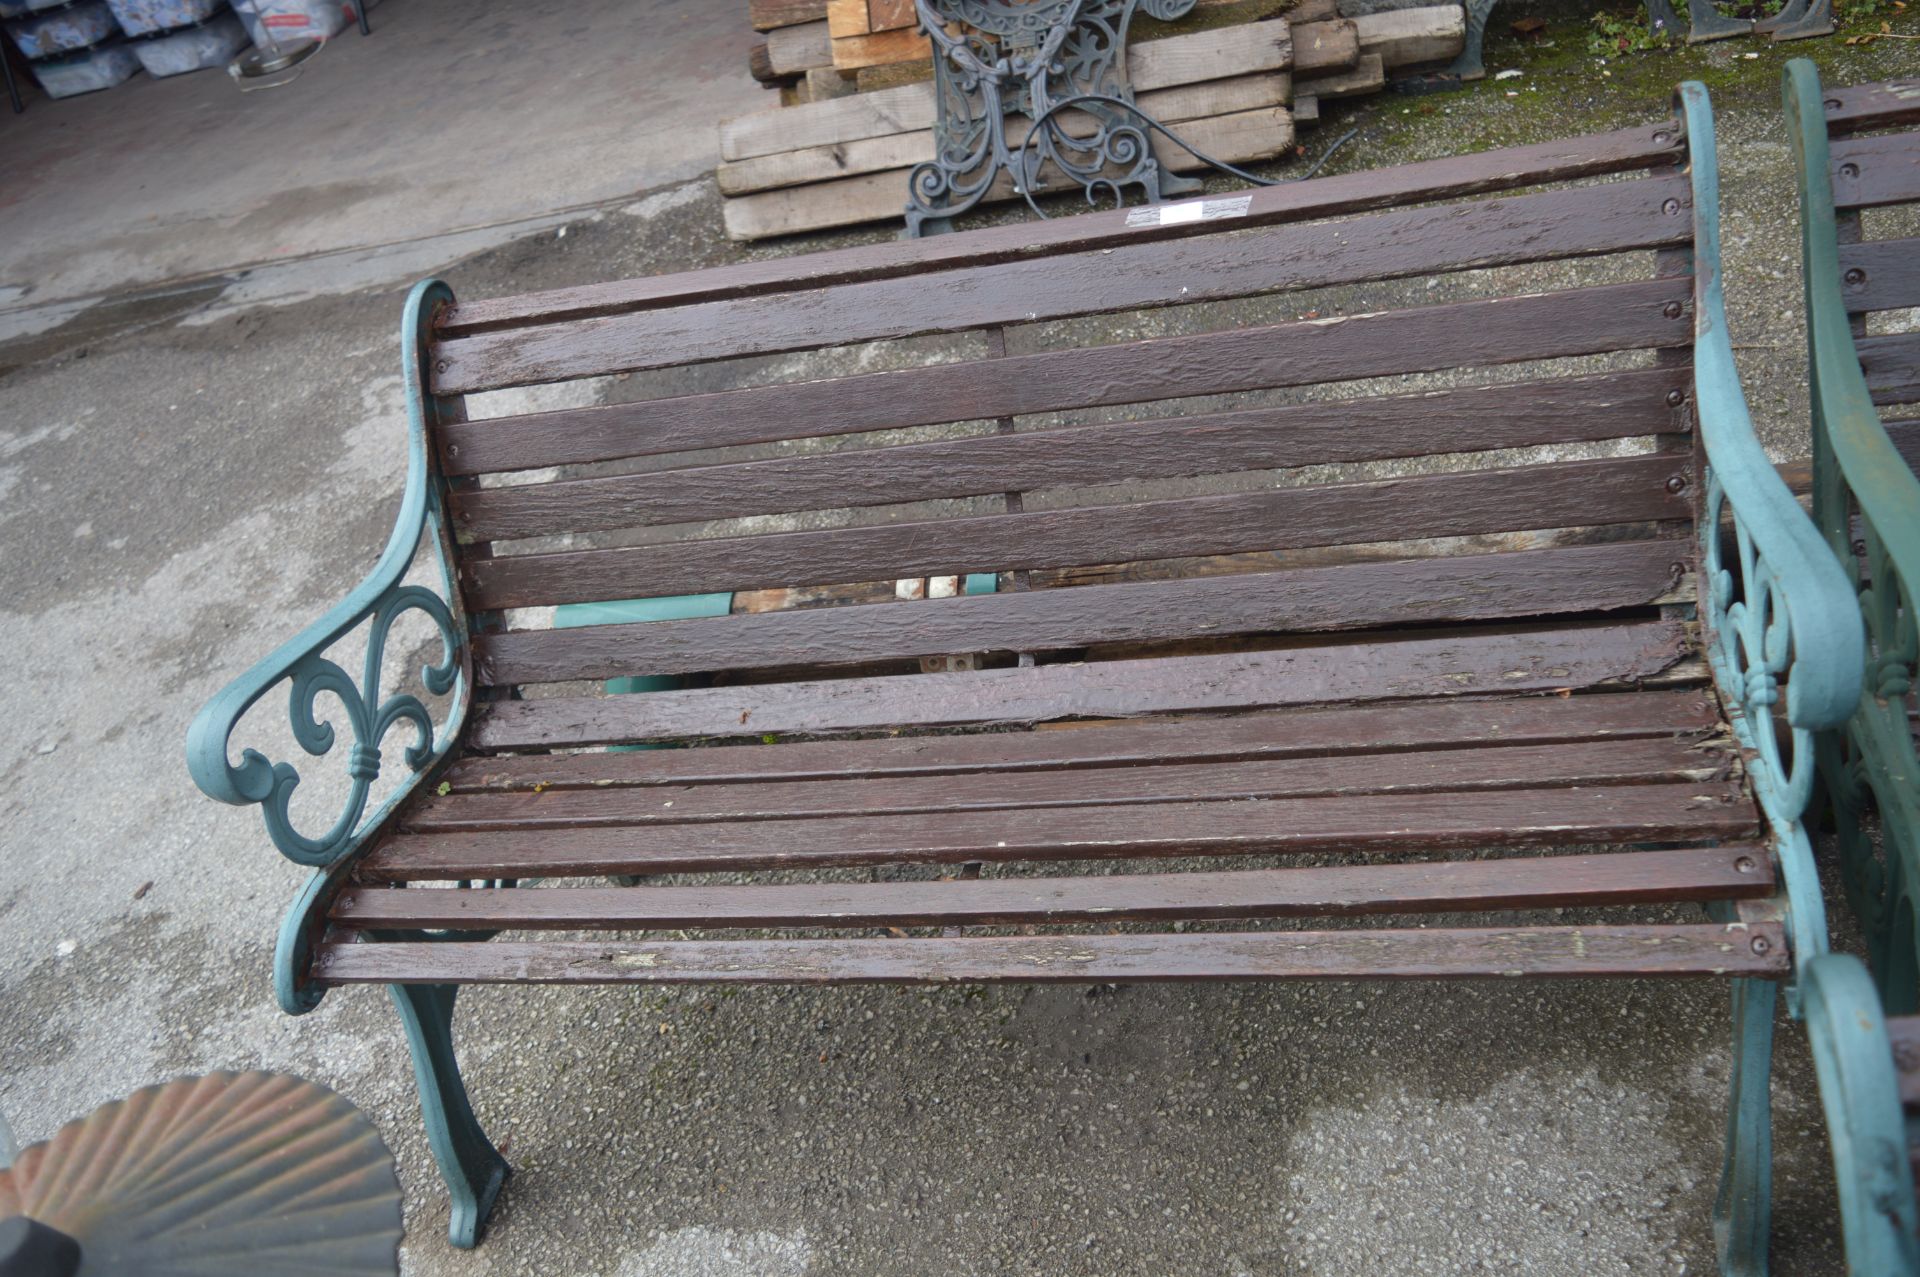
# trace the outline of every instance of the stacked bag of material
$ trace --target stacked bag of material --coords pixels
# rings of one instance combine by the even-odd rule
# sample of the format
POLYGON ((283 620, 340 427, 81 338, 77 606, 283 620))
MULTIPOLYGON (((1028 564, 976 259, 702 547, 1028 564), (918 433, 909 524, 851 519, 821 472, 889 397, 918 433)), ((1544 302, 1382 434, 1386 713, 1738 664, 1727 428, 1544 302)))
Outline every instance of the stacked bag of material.
POLYGON ((60 98, 110 87, 123 82, 139 70, 139 61, 122 37, 120 28, 106 0, 0 0, 0 18, 7 19, 6 30, 24 56, 33 61, 34 73, 50 96, 60 98))
POLYGON ((113 87, 142 69, 158 77, 223 66, 252 42, 269 49, 333 37, 354 18, 350 0, 231 0, 182 0, 0 0, 0 19, 50 96, 57 98, 113 87))
POLYGON ((227 8, 226 0, 107 0, 122 29, 134 39, 133 51, 149 74, 159 77, 223 66, 248 45, 248 34, 237 16, 227 8))

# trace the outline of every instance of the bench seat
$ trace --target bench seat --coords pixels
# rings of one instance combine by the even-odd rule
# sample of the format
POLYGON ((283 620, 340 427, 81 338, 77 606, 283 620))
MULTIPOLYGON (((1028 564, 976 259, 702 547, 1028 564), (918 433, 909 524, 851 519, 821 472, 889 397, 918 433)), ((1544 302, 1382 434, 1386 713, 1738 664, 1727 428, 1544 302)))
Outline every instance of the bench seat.
MULTIPOLYGON (((1053 723, 1055 728, 669 750, 465 758, 448 772, 444 787, 404 811, 334 899, 312 974, 319 983, 1205 979, 1349 975, 1668 975, 1784 972, 1787 949, 1778 924, 1596 922, 1576 927, 1509 922, 1306 937, 1296 932, 1168 932, 1168 924, 1764 900, 1776 890, 1761 823, 1735 751, 1677 625, 1657 622, 1554 630, 1583 644, 1593 669, 1503 670, 1514 682, 1617 681, 1622 654, 1671 684, 1658 690, 1413 699, 1211 715, 1053 723), (383 933, 423 930, 616 933, 624 946, 543 936, 467 944, 383 939, 383 933), (805 939, 633 939, 631 932, 805 931, 805 939), (527 884, 606 875, 672 875, 633 886, 527 884), (405 884, 519 880, 519 884, 448 891, 395 890, 405 884), (1035 928, 1079 927, 1071 939, 1044 938, 1035 928), (973 929, 1011 927, 1018 938, 975 935, 973 929)), ((1522 631, 1451 641, 1463 664, 1541 650, 1547 635, 1522 631)), ((1030 685, 1072 666, 1007 670, 1010 704, 1030 685)), ((1341 647, 1287 651, 1294 664, 1336 664, 1341 647)), ((682 703, 727 698, 728 688, 677 693, 682 703)))

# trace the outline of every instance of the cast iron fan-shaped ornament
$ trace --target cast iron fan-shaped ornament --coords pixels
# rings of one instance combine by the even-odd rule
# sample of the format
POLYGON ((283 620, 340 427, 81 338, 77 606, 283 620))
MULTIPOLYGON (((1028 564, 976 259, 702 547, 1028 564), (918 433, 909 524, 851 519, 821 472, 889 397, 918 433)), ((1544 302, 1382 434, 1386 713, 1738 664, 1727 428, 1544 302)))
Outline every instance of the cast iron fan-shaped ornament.
POLYGON ((400 1194, 391 1156, 378 1134, 350 1103, 324 1087, 281 1074, 215 1073, 143 1089, 64 1127, 49 1141, 26 1148, 0 1178, 0 1277, 370 1277, 395 1275, 401 1228, 400 1194))

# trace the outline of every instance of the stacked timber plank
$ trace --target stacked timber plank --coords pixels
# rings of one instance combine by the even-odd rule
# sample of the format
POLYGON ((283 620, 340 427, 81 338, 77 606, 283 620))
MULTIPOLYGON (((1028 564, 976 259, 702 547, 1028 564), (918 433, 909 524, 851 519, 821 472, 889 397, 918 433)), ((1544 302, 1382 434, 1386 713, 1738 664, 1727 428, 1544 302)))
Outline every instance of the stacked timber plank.
MULTIPOLYGON (((729 120, 720 127, 721 163, 716 172, 728 236, 745 241, 901 217, 912 167, 933 159, 935 108, 929 44, 918 28, 911 0, 750 0, 754 26, 767 34, 754 59, 756 76, 783 89, 784 108, 729 120)), ((1238 165, 1274 158, 1293 148, 1296 118, 1317 119, 1319 101, 1380 90, 1392 68, 1453 57, 1464 39, 1464 10, 1455 3, 1344 16, 1333 0, 1243 0, 1202 0, 1177 24, 1138 22, 1128 50, 1128 79, 1143 110, 1215 159, 1238 165)), ((1191 153, 1156 135, 1154 149, 1164 168, 1180 173, 1205 168, 1191 153)), ((1089 117, 1062 116, 1067 131, 1085 136, 1097 126, 1089 117)), ((1011 182, 1002 180, 988 199, 1016 198, 1011 182)), ((1009 141, 1020 141, 1025 121, 1009 120, 1009 141)))

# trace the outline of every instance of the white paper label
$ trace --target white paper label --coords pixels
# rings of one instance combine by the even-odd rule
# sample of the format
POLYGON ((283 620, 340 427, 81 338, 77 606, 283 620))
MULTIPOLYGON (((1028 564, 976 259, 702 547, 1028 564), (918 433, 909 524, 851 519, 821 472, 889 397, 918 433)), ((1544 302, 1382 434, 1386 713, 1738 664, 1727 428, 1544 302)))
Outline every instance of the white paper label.
POLYGON ((1250 210, 1251 194, 1231 197, 1190 201, 1137 208, 1129 211, 1126 221, 1127 227, 1165 226, 1243 216, 1250 210))

